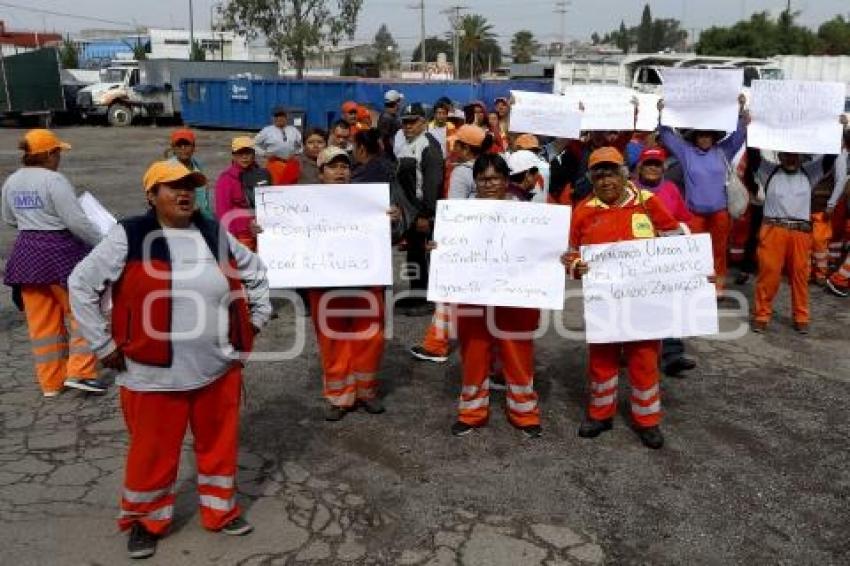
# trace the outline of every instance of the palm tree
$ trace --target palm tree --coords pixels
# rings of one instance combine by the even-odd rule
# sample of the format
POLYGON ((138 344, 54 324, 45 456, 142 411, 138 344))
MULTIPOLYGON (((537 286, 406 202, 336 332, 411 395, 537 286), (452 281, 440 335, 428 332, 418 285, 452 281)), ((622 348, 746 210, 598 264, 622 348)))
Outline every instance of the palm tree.
POLYGON ((461 68, 461 73, 469 77, 479 78, 488 65, 497 66, 501 65, 501 49, 498 44, 492 25, 487 22, 486 18, 478 14, 468 14, 461 19, 459 33, 461 68))
POLYGON ((515 33, 511 42, 511 53, 514 63, 524 64, 525 63, 531 63, 541 45, 536 40, 532 32, 528 30, 522 30, 515 33))

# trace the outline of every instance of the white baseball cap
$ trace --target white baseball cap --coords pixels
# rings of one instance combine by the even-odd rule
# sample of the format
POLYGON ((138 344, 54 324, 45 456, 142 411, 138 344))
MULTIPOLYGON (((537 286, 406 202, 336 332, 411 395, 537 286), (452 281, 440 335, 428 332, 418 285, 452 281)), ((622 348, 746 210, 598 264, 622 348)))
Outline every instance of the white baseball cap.
POLYGON ((385 93, 384 98, 385 102, 398 102, 403 100, 404 96, 399 92, 395 90, 390 90, 385 93))
POLYGON ((520 150, 511 154, 508 158, 508 164, 511 175, 516 175, 530 170, 534 168, 539 168, 541 163, 540 159, 533 152, 526 150, 520 150))

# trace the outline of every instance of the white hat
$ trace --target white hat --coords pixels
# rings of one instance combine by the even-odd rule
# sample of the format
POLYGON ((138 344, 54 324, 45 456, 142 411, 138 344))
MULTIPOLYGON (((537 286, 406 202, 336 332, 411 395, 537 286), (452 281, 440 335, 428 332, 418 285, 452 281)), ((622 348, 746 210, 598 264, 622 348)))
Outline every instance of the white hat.
POLYGON ((527 150, 520 150, 511 154, 508 158, 508 163, 511 175, 514 175, 522 173, 534 168, 539 168, 541 164, 539 157, 532 152, 527 150))
POLYGON ((395 90, 390 90, 385 93, 384 98, 385 102, 391 103, 400 101, 405 97, 401 93, 395 90))

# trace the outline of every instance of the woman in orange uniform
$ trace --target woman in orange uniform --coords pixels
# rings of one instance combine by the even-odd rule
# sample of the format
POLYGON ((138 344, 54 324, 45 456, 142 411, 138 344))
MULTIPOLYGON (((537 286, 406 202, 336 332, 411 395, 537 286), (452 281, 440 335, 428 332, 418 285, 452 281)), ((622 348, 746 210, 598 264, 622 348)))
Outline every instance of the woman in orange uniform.
MULTIPOLYGON (((588 264, 580 259, 579 250, 582 245, 599 244, 682 233, 678 223, 651 192, 638 189, 628 179, 622 154, 613 147, 604 147, 593 152, 589 158, 588 165, 593 188, 592 196, 576 206, 572 220, 569 250, 561 259, 575 279, 588 272, 588 264)), ((621 356, 625 358, 632 390, 631 399, 631 410, 633 425, 642 443, 649 448, 662 448, 664 440, 659 425, 661 418, 658 360, 660 347, 659 339, 624 343, 588 344, 589 372, 591 395, 587 413, 579 429, 579 437, 593 438, 610 429, 617 408, 616 397, 621 356)))
MULTIPOLYGON (((533 336, 539 325, 539 309, 459 305, 456 314, 459 349, 462 362, 462 388, 457 422, 451 427, 452 435, 461 436, 469 433, 474 429, 485 425, 489 416, 489 378, 492 366, 493 350, 497 348, 507 386, 506 393, 507 416, 510 423, 531 438, 538 438, 542 433, 538 397, 533 387, 534 353, 533 336)), ((510 168, 500 155, 486 153, 477 158, 473 167, 477 199, 510 200, 508 189, 510 168)))

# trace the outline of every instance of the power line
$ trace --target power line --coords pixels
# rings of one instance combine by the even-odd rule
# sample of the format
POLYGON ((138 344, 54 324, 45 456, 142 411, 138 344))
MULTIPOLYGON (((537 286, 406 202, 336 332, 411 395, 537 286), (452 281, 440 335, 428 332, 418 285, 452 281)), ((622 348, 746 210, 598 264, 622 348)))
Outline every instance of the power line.
POLYGON ((465 10, 469 7, 460 5, 454 5, 440 12, 448 15, 450 24, 452 29, 453 47, 453 58, 454 72, 459 73, 460 57, 460 51, 459 47, 460 43, 459 38, 459 32, 462 20, 461 15, 461 10, 465 10))
POLYGON ((20 10, 28 12, 80 20, 96 22, 129 27, 134 29, 138 26, 134 23, 114 20, 92 16, 85 16, 52 10, 31 7, 0 1, 0 6, 8 8, 20 10))

